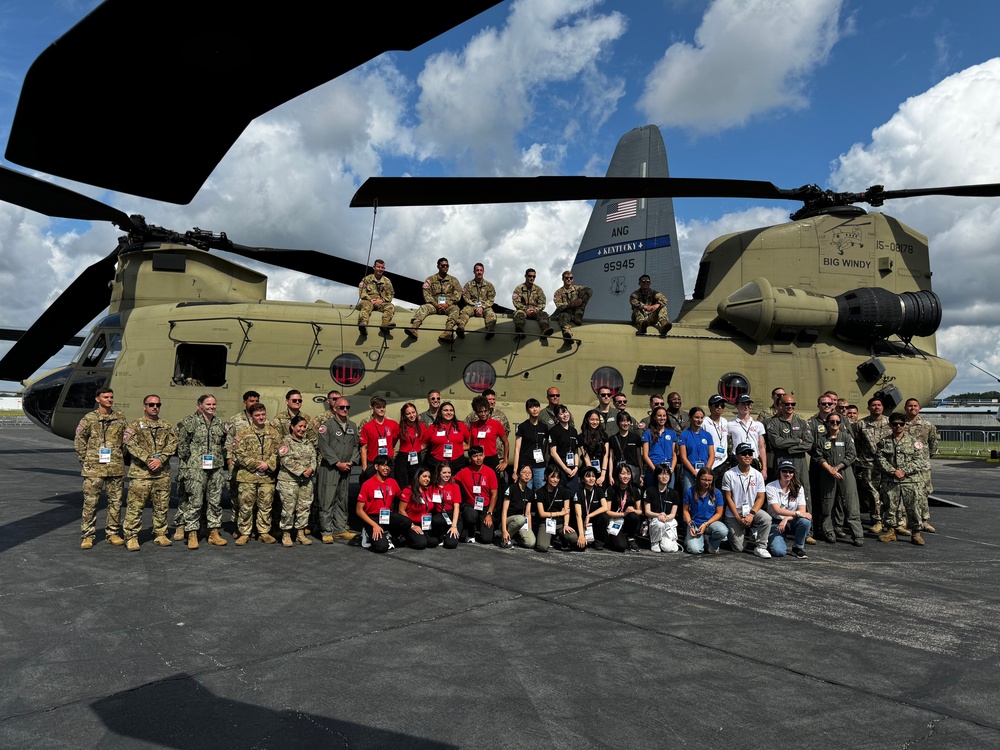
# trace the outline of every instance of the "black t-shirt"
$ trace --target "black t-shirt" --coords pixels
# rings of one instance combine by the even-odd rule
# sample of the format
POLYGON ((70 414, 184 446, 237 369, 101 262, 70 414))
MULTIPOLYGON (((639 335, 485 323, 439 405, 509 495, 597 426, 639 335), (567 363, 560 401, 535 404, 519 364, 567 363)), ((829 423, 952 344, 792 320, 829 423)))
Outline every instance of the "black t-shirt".
POLYGON ((649 504, 652 512, 657 514, 662 513, 669 515, 674 507, 679 506, 679 499, 677 493, 672 489, 668 487, 664 493, 659 492, 658 486, 647 487, 644 491, 644 502, 649 504))
POLYGON ((601 507, 601 503, 605 496, 604 488, 596 486, 592 488, 581 487, 574 498, 573 502, 581 507, 581 512, 584 517, 589 513, 595 511, 601 507))
POLYGON ((537 425, 533 425, 530 420, 526 420, 516 427, 515 438, 520 437, 522 442, 519 457, 519 466, 529 465, 533 468, 543 468, 548 462, 548 452, 547 439, 550 428, 540 420, 537 425), (542 449, 542 458, 540 462, 534 459, 534 448, 542 449))
POLYGON ((561 486, 557 486, 554 490, 547 484, 536 492, 536 503, 540 504, 545 512, 550 513, 554 513, 563 510, 565 501, 572 498, 571 494, 561 486))
POLYGON ((560 426, 556 426, 551 429, 549 433, 550 446, 555 447, 560 460, 570 468, 574 468, 567 461, 567 454, 571 452, 575 454, 574 459, 574 465, 579 466, 577 451, 579 445, 578 440, 578 434, 576 429, 572 427, 564 428, 560 426))
POLYGON ((636 508, 636 504, 639 499, 639 495, 638 491, 634 485, 630 484, 624 491, 619 490, 617 486, 613 486, 608 490, 607 495, 610 506, 610 510, 616 513, 624 513, 626 508, 631 507, 636 508))
POLYGON ((518 483, 514 482, 508 486, 503 497, 508 503, 507 516, 526 515, 525 508, 535 501, 535 491, 528 486, 523 491, 518 483))
POLYGON ((616 465, 623 461, 632 466, 640 467, 643 465, 641 459, 641 437, 637 434, 630 432, 623 438, 620 434, 616 434, 610 437, 609 442, 610 448, 612 452, 612 459, 616 465))

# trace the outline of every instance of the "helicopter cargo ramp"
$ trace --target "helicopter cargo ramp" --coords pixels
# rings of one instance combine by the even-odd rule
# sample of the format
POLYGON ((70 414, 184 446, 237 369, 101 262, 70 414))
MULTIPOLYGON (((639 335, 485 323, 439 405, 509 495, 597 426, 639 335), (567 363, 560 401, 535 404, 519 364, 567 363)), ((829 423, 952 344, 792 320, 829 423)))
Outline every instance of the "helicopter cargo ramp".
POLYGON ((33 427, 3 430, 0 461, 5 490, 0 511, 0 633, 0 746, 21 748, 162 746, 178 748, 275 747, 720 747, 1000 747, 1000 697, 996 675, 1000 652, 1000 520, 995 464, 949 460, 933 462, 936 493, 968 507, 935 507, 926 547, 867 539, 861 549, 843 543, 808 546, 808 559, 761 560, 749 554, 547 553, 462 544, 455 551, 397 549, 382 557, 343 543, 285 549, 278 545, 156 548, 149 540, 150 510, 146 511, 139 553, 105 544, 102 530, 92 551, 79 550, 81 479, 70 444, 33 427))

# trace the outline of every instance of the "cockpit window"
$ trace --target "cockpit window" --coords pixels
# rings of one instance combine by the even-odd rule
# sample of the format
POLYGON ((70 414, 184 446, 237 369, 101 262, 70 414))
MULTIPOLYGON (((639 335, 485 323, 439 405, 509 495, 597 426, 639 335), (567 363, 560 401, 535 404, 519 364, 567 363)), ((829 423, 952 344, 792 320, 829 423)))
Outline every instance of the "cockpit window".
POLYGON ((121 332, 100 332, 90 345, 85 344, 81 352, 86 352, 82 362, 83 367, 112 367, 121 350, 121 332))

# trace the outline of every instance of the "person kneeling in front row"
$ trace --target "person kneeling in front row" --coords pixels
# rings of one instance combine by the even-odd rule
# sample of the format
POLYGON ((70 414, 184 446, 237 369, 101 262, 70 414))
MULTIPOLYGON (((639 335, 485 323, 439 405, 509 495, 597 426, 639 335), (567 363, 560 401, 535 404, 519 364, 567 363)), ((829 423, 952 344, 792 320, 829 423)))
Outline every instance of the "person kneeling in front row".
POLYGON ((687 527, 685 546, 688 552, 695 554, 705 553, 714 555, 719 553, 719 546, 728 536, 729 530, 721 520, 725 506, 722 493, 714 487, 714 477, 711 469, 704 467, 696 474, 694 486, 686 488, 684 495, 684 516, 687 527))
POLYGON ((425 549, 428 544, 419 524, 413 524, 407 516, 392 510, 394 504, 402 494, 398 485, 394 479, 389 478, 392 462, 388 455, 379 455, 374 460, 376 474, 361 485, 356 508, 358 517, 364 525, 362 541, 362 547, 368 548, 377 553, 384 553, 393 548, 392 536, 405 536, 410 546, 416 549, 425 549))

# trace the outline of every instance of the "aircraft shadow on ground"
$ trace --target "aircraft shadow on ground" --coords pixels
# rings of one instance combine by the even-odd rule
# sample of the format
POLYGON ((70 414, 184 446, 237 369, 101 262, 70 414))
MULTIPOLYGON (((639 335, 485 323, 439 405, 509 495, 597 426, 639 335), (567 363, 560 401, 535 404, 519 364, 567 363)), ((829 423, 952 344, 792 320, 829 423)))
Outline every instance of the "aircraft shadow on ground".
MULTIPOLYGON (((54 495, 34 502, 50 505, 47 509, 33 515, 15 520, 0 526, 0 555, 12 548, 42 536, 53 530, 75 522, 79 528, 83 498, 81 492, 54 495)), ((104 501, 99 509, 99 513, 107 507, 104 501)), ((99 522, 103 521, 103 517, 99 515, 99 522)))
MULTIPOLYGON (((179 675, 108 696, 90 704, 95 713, 109 730, 120 736, 166 747, 193 750, 202 748, 214 750, 219 747, 257 747, 261 746, 382 748, 387 747, 441 749, 457 747, 445 743, 290 709, 276 710, 217 696, 189 675, 179 675)), ((330 695, 331 710, 336 709, 336 695, 330 695)))

